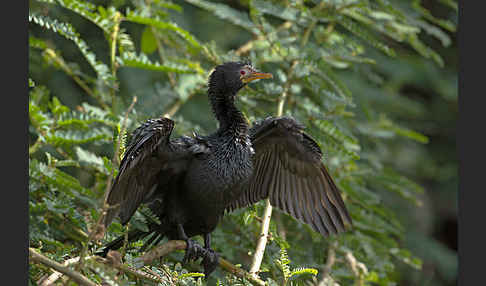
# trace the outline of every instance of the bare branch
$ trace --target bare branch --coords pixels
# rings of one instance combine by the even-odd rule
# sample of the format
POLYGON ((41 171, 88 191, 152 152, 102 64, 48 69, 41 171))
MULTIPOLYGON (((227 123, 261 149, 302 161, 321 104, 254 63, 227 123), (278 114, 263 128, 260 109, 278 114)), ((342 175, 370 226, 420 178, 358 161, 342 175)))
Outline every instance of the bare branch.
POLYGON ((99 105, 104 109, 108 109, 108 106, 103 102, 102 98, 93 91, 81 78, 77 76, 73 70, 67 65, 62 57, 56 53, 53 49, 48 48, 45 50, 45 54, 50 57, 53 61, 57 63, 62 70, 68 75, 72 77, 75 82, 89 95, 95 99, 96 99, 99 105))
POLYGON ((272 207, 268 198, 264 201, 266 202, 260 234, 260 235, 255 252, 253 256, 252 264, 250 269, 250 273, 254 278, 258 278, 258 272, 260 268, 264 253, 268 239, 268 233, 272 211, 272 207))
POLYGON ((358 286, 364 285, 363 274, 367 276, 368 272, 367 267, 363 263, 358 261, 354 256, 351 251, 347 251, 345 256, 346 260, 350 266, 350 267, 352 271, 356 277, 357 278, 356 283, 358 286), (360 272, 360 268, 362 272, 361 274, 360 272))
POLYGON ((321 280, 318 285, 322 286, 326 285, 326 281, 329 280, 331 270, 333 265, 334 265, 336 257, 335 255, 335 251, 338 245, 337 241, 335 241, 330 244, 328 251, 327 260, 325 265, 323 269, 323 275, 321 280))
MULTIPOLYGON (((52 285, 55 281, 61 277, 62 277, 63 273, 53 270, 53 273, 46 278, 41 280, 37 281, 37 284, 41 286, 47 286, 52 285)), ((77 257, 71 258, 63 262, 65 263, 61 264, 64 266, 68 266, 79 261, 79 256, 77 257)))
MULTIPOLYGON (((260 234, 256 249, 253 257, 252 264, 250 270, 251 275, 255 278, 259 277, 258 276, 258 272, 260 268, 266 246, 268 240, 268 236, 269 228, 272 212, 272 207, 268 198, 264 201, 266 202, 260 234)), ((288 76, 288 79, 284 86, 284 90, 278 101, 277 106, 277 116, 282 116, 284 108, 284 104, 289 95, 289 90, 291 82, 291 77, 293 73, 295 66, 299 63, 295 59, 287 72, 288 76)))
MULTIPOLYGON (((100 216, 94 227, 93 227, 88 236, 86 243, 83 248, 80 255, 81 258, 79 263, 75 266, 77 270, 81 269, 84 261, 84 257, 87 251, 88 245, 93 239, 97 240, 101 239, 104 235, 105 231, 105 226, 103 222, 106 215, 107 211, 110 207, 107 202, 108 194, 111 186, 111 182, 113 178, 113 172, 111 172, 107 180, 105 194, 104 193, 103 205, 100 216)), ((136 95, 133 99, 131 104, 127 110, 124 118, 122 122, 121 129, 117 141, 116 149, 112 161, 114 166, 118 161, 118 155, 120 147, 120 134, 123 134, 126 127, 126 123, 129 114, 137 101, 136 95)))
POLYGON ((32 262, 41 263, 49 267, 70 277, 74 281, 80 285, 87 286, 94 286, 98 285, 87 278, 83 275, 78 272, 71 269, 63 265, 44 256, 36 251, 32 248, 29 248, 29 257, 32 262))

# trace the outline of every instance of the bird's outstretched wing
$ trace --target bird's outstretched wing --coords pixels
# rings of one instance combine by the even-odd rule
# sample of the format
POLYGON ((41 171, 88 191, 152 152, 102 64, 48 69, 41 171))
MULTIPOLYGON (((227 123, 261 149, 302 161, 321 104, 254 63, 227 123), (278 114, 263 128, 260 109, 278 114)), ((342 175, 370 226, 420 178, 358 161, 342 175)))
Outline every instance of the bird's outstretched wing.
POLYGON ((116 215, 119 215, 122 224, 126 223, 140 205, 148 196, 152 196, 157 189, 162 177, 169 179, 173 173, 179 173, 185 171, 187 163, 193 153, 190 149, 191 142, 186 141, 192 139, 187 136, 187 140, 180 139, 176 141, 170 141, 170 136, 174 126, 174 122, 167 118, 160 118, 156 119, 149 119, 137 128, 132 134, 132 138, 121 162, 117 176, 108 194, 107 202, 110 206, 105 217, 104 222, 105 226, 108 226, 116 215))
POLYGON ((250 131, 250 135, 255 152, 254 161, 254 172, 249 182, 244 186, 244 190, 241 196, 228 206, 227 210, 231 211, 237 208, 247 206, 266 198, 270 199, 271 204, 309 225, 324 236, 344 231, 347 226, 351 226, 352 221, 341 197, 340 192, 325 167, 321 161, 322 155, 320 148, 314 140, 302 131, 303 127, 292 118, 288 117, 270 117, 255 124, 250 131))

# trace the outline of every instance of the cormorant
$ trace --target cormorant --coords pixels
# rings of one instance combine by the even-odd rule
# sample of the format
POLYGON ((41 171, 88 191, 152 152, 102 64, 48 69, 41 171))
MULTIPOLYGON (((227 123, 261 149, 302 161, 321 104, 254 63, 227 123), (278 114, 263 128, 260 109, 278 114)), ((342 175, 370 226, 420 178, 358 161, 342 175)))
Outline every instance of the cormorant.
MULTIPOLYGON (((248 83, 258 79, 272 78, 272 74, 259 72, 249 63, 229 62, 217 66, 209 77, 208 96, 214 114, 219 123, 219 130, 208 136, 182 137, 175 139, 170 138, 175 122, 167 118, 150 119, 136 129, 121 162, 118 174, 108 194, 107 202, 110 206, 104 221, 106 228, 117 214, 122 224, 126 224, 139 206, 144 202, 159 219, 161 224, 150 223, 148 233, 137 229, 129 232, 128 239, 134 241, 152 235, 145 245, 158 243, 163 237, 185 240, 188 244, 183 262, 203 257, 202 263, 206 275, 210 274, 218 264, 218 254, 211 249, 211 234, 226 211, 248 206, 266 198, 270 199, 271 204, 307 224, 324 236, 344 231, 352 222, 336 185, 321 161, 322 153, 316 142, 303 131, 303 126, 290 117, 269 117, 256 123, 250 128, 243 114, 236 108, 235 103, 238 91, 248 83), (204 237, 204 249, 189 239, 197 234, 204 237)), ((104 250, 105 256, 109 249, 117 249, 123 245, 124 237, 120 237, 107 245, 104 250)))

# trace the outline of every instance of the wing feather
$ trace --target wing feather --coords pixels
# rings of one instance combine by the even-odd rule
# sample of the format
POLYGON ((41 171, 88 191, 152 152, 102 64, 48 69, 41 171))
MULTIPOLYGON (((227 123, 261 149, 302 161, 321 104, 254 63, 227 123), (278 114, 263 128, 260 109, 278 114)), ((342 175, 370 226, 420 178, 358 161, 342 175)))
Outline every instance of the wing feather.
POLYGON ((170 136, 174 126, 174 122, 167 118, 160 118, 156 119, 149 119, 141 125, 132 133, 132 137, 120 165, 119 171, 107 196, 107 202, 110 206, 104 219, 104 223, 107 228, 116 215, 120 216, 120 221, 125 224, 148 195, 153 194, 160 178, 161 172, 167 171, 166 177, 168 181, 173 175, 174 169, 184 169, 179 163, 187 157, 193 154, 188 151, 190 144, 176 144, 170 141, 170 136))
POLYGON ((325 236, 341 232, 353 224, 341 196, 340 192, 321 161, 322 153, 317 143, 308 135, 302 131, 303 126, 290 117, 280 117, 276 118, 270 117, 255 124, 250 131, 252 143, 255 150, 254 163, 254 172, 248 183, 242 187, 241 196, 231 203, 226 209, 229 210, 250 205, 266 198, 270 199, 271 204, 312 227, 311 228, 325 236))

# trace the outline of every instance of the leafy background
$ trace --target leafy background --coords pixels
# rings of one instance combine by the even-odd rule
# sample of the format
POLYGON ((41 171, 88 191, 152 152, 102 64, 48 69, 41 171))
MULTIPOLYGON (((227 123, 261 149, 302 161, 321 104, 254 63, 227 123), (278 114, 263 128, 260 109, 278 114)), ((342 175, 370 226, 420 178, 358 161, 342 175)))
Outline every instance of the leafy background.
MULTIPOLYGON (((274 74, 274 80, 253 84, 240 92, 238 104, 250 121, 276 114, 278 101, 285 95, 284 114, 291 115, 306 125, 307 130, 321 145, 325 162, 340 188, 354 221, 354 229, 342 235, 325 239, 285 214, 275 211, 271 223, 271 239, 266 249, 260 277, 272 285, 455 285, 457 277, 457 161, 455 143, 457 108, 457 45, 456 41, 457 3, 449 0, 407 1, 394 0, 306 1, 201 1, 197 0, 171 1, 139 0, 128 1, 31 0, 29 4, 29 246, 58 263, 79 256, 89 257, 104 243, 124 233, 125 229, 117 222, 111 225, 103 238, 93 237, 105 191, 116 171, 129 132, 146 119, 166 115, 176 121, 176 135, 196 133, 208 134, 217 127, 206 98, 206 77, 215 65, 229 60, 250 59, 257 68, 274 74), (356 259, 358 267, 353 269, 350 257, 356 259), (335 254, 333 264, 328 258, 335 254)), ((258 236, 264 204, 259 202, 253 207, 226 215, 214 233, 214 247, 224 258, 248 270, 258 236)), ((142 270, 157 274, 160 285, 244 285, 250 283, 218 269, 208 279, 198 278, 199 264, 179 265, 184 252, 176 252, 142 270)), ((93 281, 110 285, 151 285, 156 283, 116 271, 92 258, 70 266, 93 281)), ((42 264, 30 263, 29 280, 32 285, 41 284, 53 271, 42 264)), ((124 263, 131 266, 143 241, 127 246, 124 263)), ((129 224, 130 228, 143 228, 147 217, 138 211, 129 224)), ((65 275, 54 283, 75 284, 65 275)))

